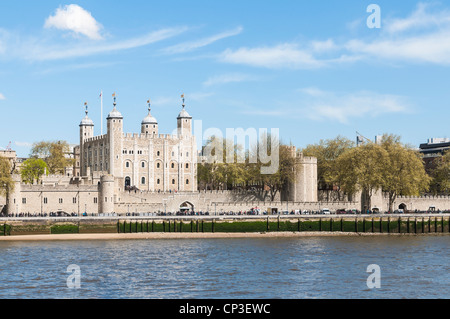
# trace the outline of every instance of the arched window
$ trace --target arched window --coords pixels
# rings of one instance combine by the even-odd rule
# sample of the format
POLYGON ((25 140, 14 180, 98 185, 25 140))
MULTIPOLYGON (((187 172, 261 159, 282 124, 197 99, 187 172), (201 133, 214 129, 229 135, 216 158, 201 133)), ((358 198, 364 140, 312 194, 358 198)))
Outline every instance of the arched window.
POLYGON ((157 156, 160 156, 160 151, 157 151, 157 156))
POLYGON ((189 183, 189 179, 186 179, 186 185, 190 184, 189 183))
POLYGON ((142 177, 141 180, 141 184, 145 185, 146 181, 145 177, 142 177))
POLYGON ((157 183, 159 186, 160 182, 160 179, 157 179, 157 183))
POLYGON ((157 163, 157 168, 160 168, 160 163, 157 163))
POLYGON ((172 179, 172 184, 175 184, 175 179, 172 179))
POLYGON ((145 168, 145 162, 142 162, 141 164, 142 168, 145 168))
POLYGON ((130 164, 127 160, 126 164, 126 168, 129 168, 130 166, 130 164))
POLYGON ((186 164, 186 168, 189 168, 189 164, 187 162, 186 164))
POLYGON ((173 162, 171 165, 171 168, 175 168, 175 166, 173 162))

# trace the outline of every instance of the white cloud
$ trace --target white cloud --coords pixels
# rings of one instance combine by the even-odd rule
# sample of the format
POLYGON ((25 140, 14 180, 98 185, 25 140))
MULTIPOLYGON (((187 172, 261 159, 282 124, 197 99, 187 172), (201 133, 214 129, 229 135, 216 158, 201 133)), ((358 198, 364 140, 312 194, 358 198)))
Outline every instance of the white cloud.
POLYGON ((295 44, 283 44, 273 47, 243 48, 235 50, 228 49, 219 56, 219 61, 235 64, 243 64, 258 67, 262 67, 274 69, 284 68, 305 69, 319 68, 325 66, 325 62, 318 60, 309 52, 301 49, 295 44))
POLYGON ((298 90, 298 91, 308 95, 311 96, 322 96, 326 94, 326 92, 321 90, 321 89, 314 87, 308 87, 306 88, 302 88, 298 90))
POLYGON ((421 62, 445 65, 450 65, 450 43, 448 40, 450 37, 450 30, 423 35, 392 39, 379 39, 372 42, 366 42, 359 40, 354 40, 350 41, 346 44, 346 48, 354 53, 361 54, 365 54, 366 58, 378 58, 389 61, 392 60, 403 62, 407 61, 412 62, 421 62))
POLYGON ((188 27, 175 27, 171 28, 167 28, 154 31, 142 36, 114 42, 94 42, 71 44, 50 44, 43 40, 35 38, 31 38, 24 40, 9 33, 8 38, 10 45, 3 56, 6 58, 19 58, 30 61, 40 61, 59 60, 73 58, 83 57, 131 49, 140 47, 155 43, 178 35, 186 31, 188 27))
POLYGON ((25 142, 15 141, 15 145, 21 147, 32 147, 33 144, 28 142, 25 142))
POLYGON ((209 37, 194 41, 186 42, 171 46, 163 50, 164 53, 171 54, 183 53, 191 51, 211 44, 215 42, 228 37, 235 36, 241 33, 243 29, 242 27, 238 27, 232 30, 223 32, 209 37))
POLYGON ((407 113, 412 109, 406 98, 396 95, 384 94, 380 94, 368 91, 364 91, 352 93, 337 94, 332 92, 327 92, 319 90, 320 94, 311 94, 306 90, 307 97, 301 101, 303 101, 300 107, 302 114, 314 120, 320 120, 337 121, 344 124, 348 123, 352 118, 375 117, 385 114, 400 113, 407 113))
POLYGON ((0 100, 5 100, 5 96, 1 93, 0 94, 0 100))
POLYGON ((46 28, 54 28, 66 31, 72 31, 76 35, 83 35, 91 39, 98 40, 103 38, 100 32, 104 27, 93 18, 90 12, 75 4, 71 4, 58 8, 53 16, 48 17, 44 26, 46 28))
POLYGON ((205 86, 211 86, 230 83, 235 83, 255 80, 255 77, 245 74, 236 73, 232 74, 225 74, 212 77, 206 80, 203 84, 205 86))
POLYGON ((385 32, 394 33, 404 32, 413 29, 422 29, 430 27, 440 27, 444 25, 448 25, 450 22, 450 10, 442 9, 437 12, 433 13, 426 11, 432 7, 432 5, 428 3, 419 3, 416 9, 410 16, 406 18, 388 19, 386 22, 385 32))

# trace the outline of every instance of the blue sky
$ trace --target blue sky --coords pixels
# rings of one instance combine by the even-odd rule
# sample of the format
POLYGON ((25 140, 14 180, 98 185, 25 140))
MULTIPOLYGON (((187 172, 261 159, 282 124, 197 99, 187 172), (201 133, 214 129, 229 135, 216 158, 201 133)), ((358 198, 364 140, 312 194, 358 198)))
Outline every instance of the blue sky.
POLYGON ((124 131, 139 132, 141 120, 147 115, 147 99, 152 99, 152 113, 158 120, 161 133, 171 133, 176 126, 176 118, 181 108, 180 94, 185 93, 188 113, 202 122, 203 129, 214 127, 225 132, 226 128, 279 128, 282 141, 293 144, 300 148, 339 135, 355 140, 357 131, 371 139, 377 134, 390 133, 402 136, 402 141, 417 146, 432 137, 448 137, 450 53, 450 3, 436 1, 428 2, 402 1, 233 1, 74 1, 0 1, 0 147, 5 148, 10 140, 20 156, 26 157, 33 142, 44 140, 67 140, 71 145, 79 142, 79 123, 84 115, 84 102, 88 102, 90 116, 96 124, 95 135, 100 134, 100 91, 104 91, 104 119, 112 107, 112 93, 116 91, 118 108, 124 116, 124 131), (381 28, 368 28, 366 21, 370 14, 365 10, 373 2, 381 8, 381 28))

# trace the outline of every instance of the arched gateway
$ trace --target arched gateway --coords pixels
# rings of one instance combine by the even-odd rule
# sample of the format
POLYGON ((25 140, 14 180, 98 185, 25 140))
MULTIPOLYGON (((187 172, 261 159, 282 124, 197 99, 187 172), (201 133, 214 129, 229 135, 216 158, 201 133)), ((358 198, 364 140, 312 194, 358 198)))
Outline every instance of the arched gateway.
POLYGON ((194 206, 191 202, 187 201, 186 201, 182 203, 179 208, 180 212, 185 213, 194 212, 194 206))

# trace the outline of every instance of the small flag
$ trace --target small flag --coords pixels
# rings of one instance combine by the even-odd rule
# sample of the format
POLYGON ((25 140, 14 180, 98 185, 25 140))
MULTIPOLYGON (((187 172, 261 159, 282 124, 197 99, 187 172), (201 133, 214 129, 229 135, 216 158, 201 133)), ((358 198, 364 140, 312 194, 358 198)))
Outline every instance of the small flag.
POLYGON ((183 95, 182 93, 181 98, 184 98, 184 94, 183 95))
POLYGON ((116 93, 114 92, 112 96, 115 97, 116 93))
POLYGON ((102 91, 99 96, 101 99, 102 95, 102 91))

